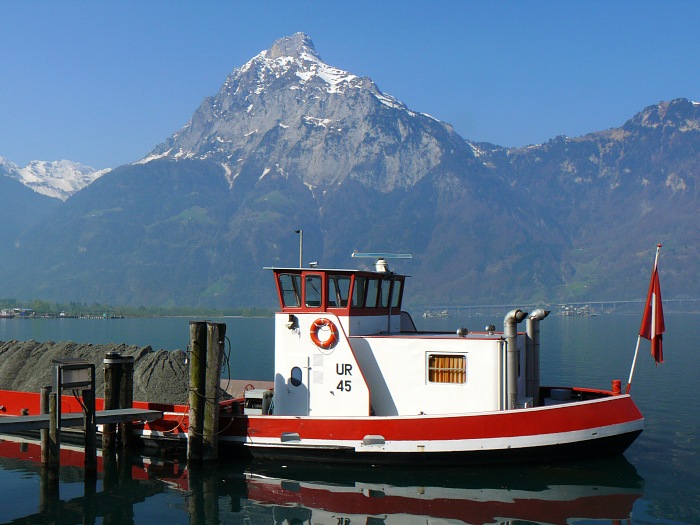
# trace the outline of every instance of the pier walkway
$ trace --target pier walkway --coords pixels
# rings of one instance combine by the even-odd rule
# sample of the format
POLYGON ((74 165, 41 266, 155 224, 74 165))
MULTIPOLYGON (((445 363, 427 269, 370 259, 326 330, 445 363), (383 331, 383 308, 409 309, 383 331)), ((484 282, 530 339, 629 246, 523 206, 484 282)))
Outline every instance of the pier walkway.
MULTIPOLYGON (((163 418, 163 411, 130 408, 128 409, 120 409, 100 411, 95 412, 95 424, 113 424, 137 421, 153 421, 163 418)), ((0 434, 34 430, 49 429, 50 421, 50 414, 43 414, 39 415, 17 416, 0 416, 0 434)), ((61 413, 61 427, 83 427, 84 417, 83 412, 61 413)))

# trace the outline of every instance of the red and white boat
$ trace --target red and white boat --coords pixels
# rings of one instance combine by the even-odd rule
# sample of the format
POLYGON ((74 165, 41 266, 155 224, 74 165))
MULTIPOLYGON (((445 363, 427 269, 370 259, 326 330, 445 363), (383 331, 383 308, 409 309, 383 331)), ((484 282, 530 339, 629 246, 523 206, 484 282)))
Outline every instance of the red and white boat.
MULTIPOLYGON (((529 314, 517 309, 506 314, 503 331, 439 333, 417 331, 410 315, 402 309, 407 277, 389 272, 384 254, 352 254, 377 259, 375 271, 321 269, 272 268, 281 307, 275 318, 275 365, 274 394, 262 398, 258 413, 233 417, 233 431, 223 439, 239 446, 254 456, 384 463, 438 464, 537 461, 622 453, 643 430, 644 419, 630 396, 614 388, 610 391, 575 387, 544 387, 539 384, 539 323, 547 314, 541 309, 529 314), (527 331, 517 331, 517 324, 526 320, 527 331)), ((245 404, 251 407, 254 392, 250 392, 245 404)))
MULTIPOLYGON (((353 254, 377 258, 375 270, 303 268, 271 268, 281 305, 274 319, 275 341, 274 389, 247 391, 238 411, 230 404, 221 407, 219 444, 232 446, 230 453, 249 456, 326 461, 346 461, 379 464, 439 464, 549 461, 622 453, 643 430, 644 419, 630 395, 621 392, 619 381, 613 381, 611 391, 572 386, 541 386, 539 380, 539 324, 549 313, 539 309, 529 314, 516 308, 505 316, 503 331, 468 332, 462 328, 455 333, 418 331, 402 304, 406 291, 406 276, 388 271, 385 254, 353 254), (526 330, 517 330, 522 321, 526 330)), ((143 438, 161 442, 187 440, 187 407, 133 403, 137 407, 165 409, 165 419, 136 428, 143 438)), ((12 403, 12 396, 2 392, 4 404, 12 403)))

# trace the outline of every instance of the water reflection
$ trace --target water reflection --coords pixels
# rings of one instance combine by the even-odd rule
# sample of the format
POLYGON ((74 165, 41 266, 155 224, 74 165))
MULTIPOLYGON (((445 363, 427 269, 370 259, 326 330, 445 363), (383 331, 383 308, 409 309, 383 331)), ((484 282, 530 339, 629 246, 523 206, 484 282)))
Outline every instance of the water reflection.
POLYGON ((171 521, 196 525, 213 523, 366 525, 427 523, 436 524, 467 524, 529 522, 556 524, 570 524, 594 519, 609 523, 628 522, 635 501, 642 496, 642 478, 623 456, 584 463, 545 466, 429 469, 420 470, 372 467, 357 468, 262 462, 230 462, 186 468, 181 460, 158 460, 135 456, 115 455, 100 458, 97 479, 85 479, 81 451, 62 450, 59 490, 52 490, 39 464, 39 445, 31 442, 0 441, 0 480, 5 484, 13 475, 35 479, 35 507, 25 515, 13 515, 6 506, 0 512, 0 523, 109 524, 114 525, 171 521), (75 485, 82 486, 81 494, 75 495, 75 485))
POLYGON ((629 518, 635 501, 642 496, 642 481, 633 466, 622 457, 582 464, 546 466, 469 468, 429 470, 403 470, 379 468, 361 469, 313 468, 291 465, 285 468, 267 464, 250 465, 246 472, 247 503, 261 514, 268 516, 259 523, 289 524, 300 523, 338 525, 362 524, 461 523, 510 523, 517 521, 558 524, 575 523, 577 519, 625 520, 629 518))
POLYGON ((84 468, 84 454, 81 449, 61 448, 61 466, 56 485, 52 473, 40 465, 40 445, 37 441, 0 436, 0 480, 6 493, 8 483, 29 477, 36 480, 36 494, 21 494, 20 498, 6 500, 0 510, 0 522, 18 524, 52 523, 61 525, 102 523, 107 524, 135 524, 133 508, 136 504, 147 503, 149 499, 174 485, 183 490, 187 488, 185 468, 172 462, 152 461, 148 458, 124 454, 113 454, 98 457, 98 475, 86 476, 84 468), (33 502, 36 512, 17 516, 16 508, 32 507, 33 502), (77 485, 81 486, 80 495, 74 496, 77 485))

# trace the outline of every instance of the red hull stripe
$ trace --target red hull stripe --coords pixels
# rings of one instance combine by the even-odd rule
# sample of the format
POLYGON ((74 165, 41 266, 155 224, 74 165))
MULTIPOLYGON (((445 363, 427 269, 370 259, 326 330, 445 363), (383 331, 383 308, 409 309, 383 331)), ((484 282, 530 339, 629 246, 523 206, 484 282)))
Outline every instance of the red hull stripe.
MULTIPOLYGON (((594 400, 530 409, 463 415, 331 418, 327 417, 251 416, 222 417, 222 440, 242 443, 279 444, 282 434, 298 434, 301 442, 288 443, 284 446, 315 445, 357 447, 367 435, 383 436, 388 449, 400 450, 402 441, 407 445, 442 442, 441 449, 464 449, 463 445, 448 445, 449 441, 473 440, 472 446, 483 446, 490 449, 514 445, 518 440, 522 447, 595 438, 640 430, 643 426, 643 417, 629 395, 619 395, 594 400)), ((145 436, 152 433, 153 439, 179 439, 187 432, 187 407, 135 402, 135 407, 160 409, 166 412, 165 419, 146 425, 145 436)), ((0 414, 5 415, 19 415, 21 408, 28 408, 30 414, 38 414, 39 393, 0 391, 0 414)), ((82 409, 72 397, 63 396, 62 405, 64 412, 77 412, 82 409)), ((100 410, 102 400, 97 401, 100 410)))
POLYGON ((361 417, 353 418, 261 416, 235 417, 226 435, 245 436, 254 439, 279 439, 283 433, 297 433, 302 440, 345 440, 362 441, 366 435, 382 435, 386 441, 440 441, 460 439, 493 439, 556 434, 608 427, 633 422, 641 422, 643 417, 629 396, 623 395, 590 401, 579 402, 549 407, 469 415, 418 416, 414 417, 361 417))

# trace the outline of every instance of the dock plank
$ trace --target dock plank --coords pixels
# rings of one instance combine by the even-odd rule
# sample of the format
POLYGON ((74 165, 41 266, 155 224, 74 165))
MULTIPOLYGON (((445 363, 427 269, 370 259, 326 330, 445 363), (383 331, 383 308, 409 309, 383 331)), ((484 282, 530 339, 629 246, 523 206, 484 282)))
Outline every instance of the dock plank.
MULTIPOLYGON (((95 416, 96 424, 111 424, 135 421, 153 421, 163 418, 163 411, 130 408, 132 409, 121 409, 101 411, 97 411, 95 416)), ((6 416, 0 417, 0 434, 33 430, 49 429, 49 414, 40 414, 42 415, 19 416, 6 416)), ((77 412, 75 413, 63 413, 61 416, 61 427, 63 428, 83 426, 83 412, 77 412)))

